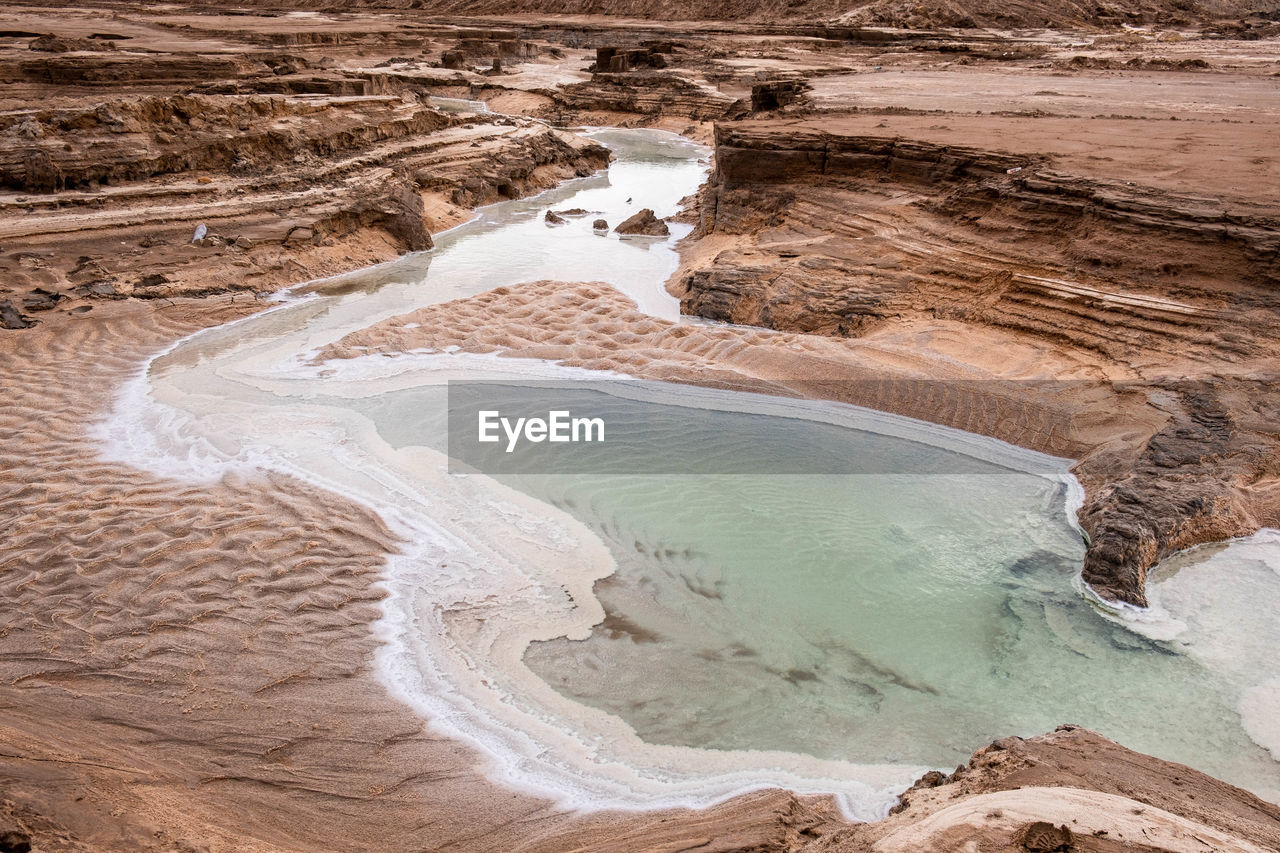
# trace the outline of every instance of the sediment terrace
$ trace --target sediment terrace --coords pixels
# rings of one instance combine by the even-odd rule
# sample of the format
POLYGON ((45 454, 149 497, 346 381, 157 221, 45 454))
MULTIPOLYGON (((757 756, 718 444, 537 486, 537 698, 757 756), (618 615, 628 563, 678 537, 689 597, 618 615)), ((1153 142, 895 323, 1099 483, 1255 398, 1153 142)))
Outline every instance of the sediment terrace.
POLYGON ((467 96, 482 74, 404 58, 394 69, 386 60, 397 52, 438 44, 437 55, 462 46, 482 55, 537 55, 538 49, 502 32, 481 34, 450 26, 406 27, 378 20, 280 28, 219 26, 217 20, 116 15, 109 26, 91 13, 67 11, 48 37, 23 35, 41 16, 7 13, 12 34, 0 39, 0 235, 4 326, 34 324, 46 310, 91 310, 94 300, 133 296, 147 298, 236 290, 256 293, 431 247, 431 234, 467 219, 475 206, 548 188, 567 178, 590 174, 609 162, 605 148, 534 119, 496 115, 476 106, 459 112, 442 109, 433 96, 467 96))

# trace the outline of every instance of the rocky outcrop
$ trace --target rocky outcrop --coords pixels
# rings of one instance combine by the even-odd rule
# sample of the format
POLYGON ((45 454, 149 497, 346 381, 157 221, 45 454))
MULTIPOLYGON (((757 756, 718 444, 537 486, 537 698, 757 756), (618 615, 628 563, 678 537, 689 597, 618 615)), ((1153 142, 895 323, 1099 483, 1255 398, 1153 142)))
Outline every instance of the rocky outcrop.
POLYGON ((654 43, 647 46, 636 48, 626 48, 615 46, 596 47, 596 62, 588 69, 595 72, 623 73, 640 68, 662 69, 667 67, 667 56, 674 52, 674 46, 670 43, 654 43))
POLYGON ((62 37, 51 35, 44 35, 37 38, 32 39, 28 46, 30 50, 55 53, 64 53, 72 51, 86 51, 115 50, 117 45, 112 41, 95 40, 90 38, 62 37))
MULTIPOLYGON (((1118 398, 1145 400, 1141 424, 1117 419, 1106 431, 1080 442, 1061 442, 1064 431, 1034 435, 993 434, 1079 460, 1075 470, 1088 493, 1079 518, 1090 539, 1083 576, 1103 598, 1143 605, 1147 570, 1178 549, 1244 534, 1280 520, 1280 504, 1273 489, 1280 444, 1265 428, 1280 380, 1270 342, 1280 331, 1280 221, 1244 201, 1179 195, 1149 187, 1064 173, 1043 158, 909 139, 745 125, 717 127, 717 172, 703 196, 697 235, 732 247, 687 268, 679 286, 683 311, 719 320, 842 337, 885 336, 907 323, 961 323, 974 338, 1011 332, 1097 365, 1101 374, 1123 379, 1079 415, 1115 413, 1118 398), (1151 367, 1182 362, 1171 377, 1151 367), (769 250, 751 249, 762 235, 768 234, 769 250)), ((941 406, 908 413, 972 430, 966 409, 941 406)), ((1022 392, 1053 407, 1046 387, 1031 383, 1022 392)))
POLYGON ((777 110, 801 102, 811 87, 806 81, 799 79, 787 79, 783 80, 771 80, 753 84, 751 90, 751 112, 761 112, 777 110))
POLYGON ((29 318, 24 317, 14 305, 8 300, 0 301, 0 328, 9 329, 22 329, 30 327, 32 323, 29 318))
MULTIPOLYGON (((24 213, 5 218, 0 234, 8 253, 0 256, 0 299, 13 289, 37 286, 83 299, 141 296, 152 298, 236 290, 261 290, 388 259, 398 253, 430 248, 430 233, 466 219, 471 207, 544 189, 567 178, 590 174, 608 163, 608 150, 586 139, 531 122, 510 122, 504 125, 453 123, 439 131, 408 139, 396 139, 328 157, 305 157, 302 165, 287 161, 236 174, 181 172, 165 183, 127 183, 69 193, 23 196, 7 204, 24 213), (192 243, 193 230, 199 222, 208 225, 206 238, 192 243), (133 248, 121 253, 121 241, 133 248)), ((96 168, 88 159, 79 168, 96 168)))
POLYGON ((0 131, 21 124, 25 135, 0 143, 0 185, 29 193, 125 182, 196 170, 247 174, 302 157, 328 157, 411 136, 420 136, 467 122, 460 118, 443 115, 427 105, 406 106, 399 98, 378 97, 323 100, 265 96, 256 97, 173 95, 103 101, 88 107, 0 115, 0 131), (68 151, 66 139, 75 138, 78 144, 68 151), (92 155, 85 156, 84 147, 92 147, 92 155))
POLYGON ((652 209, 645 208, 630 217, 615 228, 615 232, 624 235, 669 236, 669 229, 666 222, 656 217, 652 209))
POLYGON ((143 83, 151 85, 172 85, 197 84, 211 79, 232 78, 257 70, 256 63, 232 57, 204 56, 104 56, 88 57, 61 54, 37 59, 0 62, 0 83, 40 83, 48 85, 67 85, 97 87, 110 87, 125 83, 143 83))
POLYGON ((781 133, 771 129, 756 129, 749 123, 724 123, 716 125, 716 185, 730 189, 747 184, 779 184, 822 181, 851 177, 881 177, 930 184, 996 177, 1028 164, 1028 158, 963 146, 943 146, 883 135, 849 136, 804 129, 781 133))
POLYGON ((357 200, 335 215, 319 220, 309 230, 313 241, 320 241, 332 236, 341 237, 368 228, 379 228, 385 231, 402 251, 423 251, 433 247, 434 243, 423 217, 424 205, 416 184, 402 176, 383 191, 373 197, 357 200))
MULTIPOLYGON (((129 297, 158 298, 236 290, 264 290, 430 248, 432 230, 458 224, 474 206, 539 191, 570 177, 588 175, 608 163, 608 150, 588 140, 528 119, 440 112, 422 92, 428 86, 457 84, 458 78, 409 61, 386 73, 362 68, 395 64, 360 60, 356 69, 341 69, 327 56, 247 50, 215 55, 175 48, 175 35, 166 31, 130 57, 91 51, 57 53, 32 60, 30 51, 0 48, 0 72, 22 100, 0 114, 0 186, 12 191, 1 203, 0 300, 9 300, 15 313, 5 325, 26 324, 32 287, 82 300, 129 297), (207 224, 208 236, 193 243, 191 235, 197 224, 207 224)), ((320 32, 314 42, 336 50, 347 34, 320 32)), ((485 41, 450 27, 460 42, 485 41)), ((503 51, 509 37, 489 41, 503 51)))
POLYGON ((629 73, 597 73, 588 81, 564 86, 542 92, 555 102, 557 111, 584 112, 632 113, 647 116, 678 116, 699 120, 724 118, 734 113, 737 107, 736 99, 709 86, 673 72, 644 71, 629 73))
POLYGON ((928 772, 908 790, 886 820, 836 831, 800 847, 806 853, 904 853, 927 850, 1070 851, 1074 853, 1167 852, 1194 850, 1268 850, 1280 846, 1280 807, 1185 766, 1133 752, 1093 732, 1065 724, 1053 732, 1032 738, 1006 737, 976 751, 968 762, 951 774, 928 772))
MULTIPOLYGON (((775 24, 782 18, 796 22, 831 23, 831 29, 850 29, 859 25, 919 28, 932 27, 1001 27, 1098 27, 1103 19, 1114 25, 1122 23, 1183 22, 1275 12, 1274 3, 1221 0, 1211 5, 1193 5, 1181 0, 1126 0, 1088 5, 1061 0, 1026 0, 1015 5, 967 0, 952 2, 905 0, 878 0, 852 4, 844 0, 796 0, 785 5, 755 0, 602 0, 587 7, 592 14, 665 21, 751 21, 775 24)), ((414 9, 429 15, 581 15, 585 7, 575 0, 355 0, 353 7, 414 9)), ((324 0, 256 0, 258 8, 328 8, 324 0)))
POLYGON ((1268 380, 1212 380, 1159 383, 1141 390, 1152 398, 1162 398, 1161 407, 1170 416, 1167 424, 1145 441, 1133 462, 1113 479, 1104 475, 1111 460, 1086 458, 1079 465, 1083 479, 1099 483, 1080 512, 1080 520, 1090 539, 1082 576, 1101 597, 1145 605, 1146 572, 1172 553, 1197 544, 1251 534, 1260 527, 1277 524, 1276 505, 1255 499, 1254 490, 1274 478, 1278 455, 1274 434, 1260 425, 1280 417, 1280 382, 1274 377, 1268 380))

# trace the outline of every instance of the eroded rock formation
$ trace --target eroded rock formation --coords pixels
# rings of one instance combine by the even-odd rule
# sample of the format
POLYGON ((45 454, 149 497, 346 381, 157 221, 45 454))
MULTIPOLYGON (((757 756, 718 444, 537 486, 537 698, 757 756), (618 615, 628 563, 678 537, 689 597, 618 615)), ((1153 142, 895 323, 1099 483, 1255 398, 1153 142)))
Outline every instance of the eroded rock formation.
MULTIPOLYGON (((1116 395, 1141 395, 1151 416, 1135 421, 1122 416, 1094 439, 1068 449, 1050 436, 1029 437, 1033 447, 1074 456, 1088 496, 1079 516, 1091 539, 1084 571, 1086 580, 1105 598, 1143 605, 1146 572, 1167 555, 1191 545, 1246 534, 1280 519, 1275 484, 1280 445, 1266 423, 1280 414, 1280 372, 1272 342, 1280 332, 1279 220, 1270 215, 1263 199, 1176 194, 1159 188, 1065 172, 1047 157, 869 133, 831 133, 794 125, 764 126, 747 123, 717 128, 717 174, 702 200, 700 233, 710 244, 732 246, 689 267, 682 281, 682 310, 714 319, 843 337, 881 336, 931 318, 969 328, 976 348, 992 329, 1046 342, 1092 365, 1113 391, 1092 405, 1093 413, 1118 415, 1116 395)), ((912 414, 958 426, 961 415, 942 408, 912 414)), ((1043 381, 1057 377, 1031 369, 1018 378, 1043 381)), ((1030 381, 1023 390, 1031 400, 1048 392, 1030 381)))

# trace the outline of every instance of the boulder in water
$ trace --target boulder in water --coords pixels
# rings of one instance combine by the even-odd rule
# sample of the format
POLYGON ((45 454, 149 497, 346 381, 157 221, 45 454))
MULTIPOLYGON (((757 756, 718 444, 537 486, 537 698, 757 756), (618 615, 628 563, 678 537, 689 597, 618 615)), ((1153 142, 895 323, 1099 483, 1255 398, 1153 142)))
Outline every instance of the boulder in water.
POLYGON ((593 223, 593 229, 599 231, 608 231, 609 227, 607 220, 603 219, 596 219, 593 223))
POLYGON ((656 217, 652 209, 645 208, 616 227, 615 231, 620 234, 656 236, 666 236, 670 233, 666 222, 656 217))

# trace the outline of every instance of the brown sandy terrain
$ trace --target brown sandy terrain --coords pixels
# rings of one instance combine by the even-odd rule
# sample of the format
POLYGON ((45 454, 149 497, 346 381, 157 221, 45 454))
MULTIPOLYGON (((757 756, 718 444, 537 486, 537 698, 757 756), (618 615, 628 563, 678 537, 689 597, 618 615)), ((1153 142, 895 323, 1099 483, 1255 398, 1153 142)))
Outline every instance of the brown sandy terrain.
POLYGON ((58 317, 40 327, 0 338, 0 373, 6 377, 0 517, 8 534, 0 561, 0 593, 6 603, 0 625, 0 828, 35 836, 38 850, 562 850, 566 836, 594 849, 680 847, 713 837, 725 849, 781 849, 804 826, 830 823, 832 806, 777 791, 744 798, 703 814, 570 815, 550 803, 488 783, 478 754, 431 732, 428 723, 388 696, 370 671, 380 591, 374 587, 385 554, 397 546, 375 515, 334 496, 279 476, 198 486, 176 484, 100 459, 86 430, 110 404, 112 391, 150 352, 199 327, 244 315, 250 306, 223 300, 164 304, 129 302, 106 304, 88 317, 58 317))
POLYGON ((144 357, 190 331, 253 311, 253 293, 387 259, 421 246, 484 202, 525 194, 603 165, 604 152, 545 122, 657 125, 711 141, 711 121, 753 118, 719 130, 718 178, 705 196, 678 281, 685 310, 775 329, 661 324, 596 285, 535 285, 417 312, 344 342, 393 350, 447 344, 655 376, 844 398, 1084 459, 1078 473, 1091 494, 1092 580, 1105 593, 1140 601, 1145 569, 1170 549, 1280 523, 1274 374, 1277 168, 1274 3, 970 4, 769 5, 624 3, 597 8, 637 18, 544 14, 581 8, 548 2, 494 6, 491 19, 430 17, 462 6, 405 0, 405 9, 246 14, 122 3, 94 9, 0 9, 0 327, 0 366, 6 402, 0 434, 0 517, 9 533, 0 562, 0 851, 31 835, 37 849, 870 850, 1060 850, 1066 825, 1072 850, 1280 849, 1280 812, 1240 790, 1074 730, 979 751, 968 770, 910 791, 906 810, 881 823, 849 827, 826 800, 766 791, 701 812, 575 814, 485 780, 482 759, 389 698, 370 672, 379 567, 396 544, 370 512, 283 477, 180 486, 98 459, 86 431, 144 357), (434 97, 481 98, 498 114, 440 112, 434 97), (1088 32, 974 30, 969 26, 1041 26, 1046 20, 1086 23, 1088 32), (604 70, 599 47, 625 58, 604 70))
MULTIPOLYGON (((14 844, 33 838, 36 850, 770 850, 950 850, 960 837, 996 850, 1020 850, 1045 815, 1073 830, 1074 850, 1192 851, 1197 840, 1223 850, 1267 850, 1280 843, 1280 808, 1191 770, 1131 752, 1080 729, 1023 742, 1008 738, 942 784, 933 775, 907 796, 908 808, 886 822, 854 826, 840 820, 829 802, 776 791, 740 797, 703 812, 575 814, 485 781, 481 756, 431 732, 430 725, 388 697, 370 671, 379 566, 396 543, 368 511, 288 478, 228 479, 202 487, 171 483, 97 458, 87 428, 109 404, 111 393, 147 353, 200 326, 242 316, 249 306, 220 300, 108 304, 88 317, 59 316, 38 327, 0 338, 0 372, 11 379, 5 413, 0 515, 11 535, 0 560, 5 608, 0 637, 0 833, 14 844)), ((707 360, 717 348, 748 365, 751 346, 724 336, 704 349, 685 345, 690 363, 707 360)), ((480 304, 441 307, 442 320, 489 314, 501 293, 480 304)), ((630 318, 611 310, 618 297, 595 290, 603 331, 630 318)), ((669 351, 680 351, 678 328, 639 330, 669 351)), ((784 342, 798 337, 761 331, 759 338, 784 342)), ((844 344, 813 339, 814 352, 844 344)), ((567 291, 543 286, 549 299, 567 291)))

